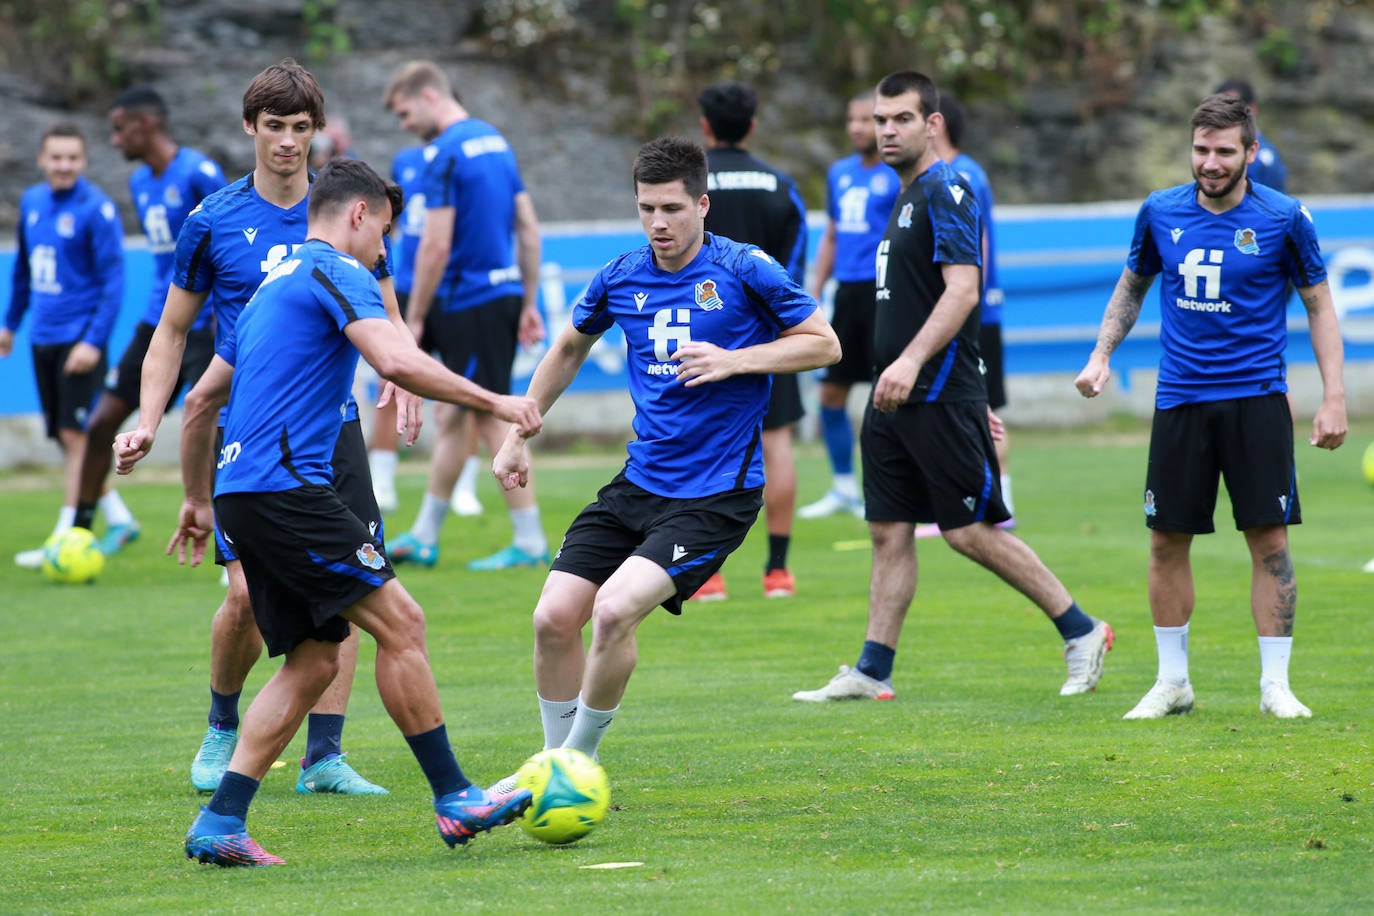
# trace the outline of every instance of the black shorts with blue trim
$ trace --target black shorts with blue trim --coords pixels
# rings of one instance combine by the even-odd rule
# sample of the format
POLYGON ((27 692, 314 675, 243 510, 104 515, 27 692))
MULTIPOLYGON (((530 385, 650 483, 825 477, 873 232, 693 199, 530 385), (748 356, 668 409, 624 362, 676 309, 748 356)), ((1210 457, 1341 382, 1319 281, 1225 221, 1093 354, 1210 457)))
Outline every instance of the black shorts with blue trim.
POLYGON ((995 524, 1011 518, 1000 493, 1000 472, 988 423, 988 405, 982 400, 907 404, 890 414, 876 410, 870 401, 865 412, 861 434, 865 515, 869 522, 937 523, 946 531, 981 522, 995 524))
POLYGON ((630 556, 641 556, 661 566, 673 580, 678 592, 661 605, 672 614, 681 614, 683 600, 694 594, 744 540, 762 507, 762 488, 738 489, 703 497, 673 498, 654 494, 628 480, 623 471, 598 492, 596 501, 582 510, 570 526, 550 567, 602 585, 630 556))
POLYGON ((286 654, 308 639, 341 643, 349 633, 349 623, 339 614, 396 576, 381 543, 328 485, 307 485, 290 490, 270 493, 231 493, 215 498, 216 525, 242 564, 255 619, 271 656, 286 654))

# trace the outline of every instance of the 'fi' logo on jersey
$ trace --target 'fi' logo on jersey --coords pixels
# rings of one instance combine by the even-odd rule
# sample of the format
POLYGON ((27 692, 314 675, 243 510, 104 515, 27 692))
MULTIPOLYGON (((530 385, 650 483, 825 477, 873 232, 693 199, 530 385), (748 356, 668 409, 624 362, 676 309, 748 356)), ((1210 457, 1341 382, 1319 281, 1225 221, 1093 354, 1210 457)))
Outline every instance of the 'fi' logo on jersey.
POLYGON ((1154 517, 1157 511, 1155 501, 1155 496, 1152 490, 1147 489, 1145 493, 1144 512, 1147 517, 1154 517))
POLYGON ((724 304, 722 299, 718 296, 715 281, 709 279, 695 284, 695 300, 698 306, 706 311, 717 310, 723 308, 724 304))
POLYGON ((1256 255, 1260 253, 1260 247, 1257 241, 1255 230, 1248 228, 1236 230, 1234 238, 1235 247, 1243 253, 1252 255, 1256 255))
POLYGON ((898 227, 904 229, 909 229, 912 225, 912 216, 914 209, 914 203, 908 202, 901 209, 898 216, 898 227))

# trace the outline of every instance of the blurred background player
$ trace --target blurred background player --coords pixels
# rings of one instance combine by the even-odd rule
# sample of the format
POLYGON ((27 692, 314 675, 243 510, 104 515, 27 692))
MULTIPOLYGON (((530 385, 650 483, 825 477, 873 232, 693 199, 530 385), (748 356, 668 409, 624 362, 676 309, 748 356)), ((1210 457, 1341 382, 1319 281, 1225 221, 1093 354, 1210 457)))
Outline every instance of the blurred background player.
MULTIPOLYGON (((750 155, 744 145, 756 127, 757 96, 752 89, 736 82, 722 82, 706 87, 698 97, 709 168, 708 194, 712 203, 704 219, 707 232, 760 248, 778 262, 799 285, 804 282, 806 247, 806 207, 791 177, 750 155)), ((763 578, 763 591, 766 599, 795 596, 795 579, 786 566, 796 499, 796 471, 792 448, 793 429, 804 413, 796 374, 784 373, 773 376, 768 410, 763 421, 762 441, 765 470, 764 511, 768 537, 768 551, 763 578)), ((727 594, 724 579, 718 572, 693 597, 698 600, 723 599, 727 594)))
MULTIPOLYGON (((1254 162, 1247 167, 1247 174, 1250 179, 1286 194, 1286 167, 1277 150, 1256 127, 1257 150, 1254 162)), ((1245 103, 1253 118, 1258 120, 1257 96, 1251 84, 1244 79, 1234 77, 1223 80, 1213 92, 1238 98, 1245 103)))
MULTIPOLYGON (((984 365, 990 411, 995 411, 1007 404, 1001 327, 1003 295, 996 265, 995 229, 993 219, 994 198, 989 180, 979 163, 960 149, 965 124, 963 108, 954 94, 941 90, 940 99, 943 127, 931 137, 938 156, 951 165, 965 178, 978 200, 982 227, 983 283, 979 312, 980 316, 979 351, 984 365)), ((1003 502, 1012 517, 998 525, 1010 529, 1016 527, 1009 469, 1009 438, 1004 426, 1001 435, 994 438, 999 467, 1003 502)), ((937 537, 940 533, 937 524, 917 525, 916 537, 937 537)))
POLYGON ((327 124, 316 135, 312 141, 309 162, 312 170, 317 170, 330 160, 337 158, 357 158, 352 143, 351 131, 345 117, 339 114, 332 115, 327 124))
MULTIPOLYGON (((537 305, 541 244, 536 214, 509 144, 493 126, 471 116, 455 95, 446 74, 432 62, 416 61, 403 66, 386 90, 383 101, 397 116, 402 127, 428 143, 421 187, 426 207, 424 226, 415 261, 407 320, 417 340, 436 350, 447 367, 489 390, 508 394, 516 346, 542 341, 545 329, 537 305)), ((472 432, 465 415, 475 413, 476 430, 494 455, 506 428, 485 412, 438 404, 434 445, 426 491, 411 529, 390 542, 392 561, 434 565, 438 559, 438 539, 461 468, 472 452, 472 432)), ((513 543, 495 554, 469 563, 470 570, 481 571, 546 565, 550 555, 532 486, 505 492, 513 532, 513 543)))
MULTIPOLYGON (((124 277, 123 234, 117 209, 110 197, 84 177, 87 147, 77 126, 61 122, 48 128, 41 137, 37 161, 45 180, 26 189, 20 200, 11 300, 0 333, 0 358, 11 355, 15 334, 27 313, 32 312, 29 334, 35 377, 48 437, 56 440, 64 455, 64 498, 53 533, 72 528, 76 516, 89 415, 105 370, 107 342, 122 300, 124 277)), ((28 569, 42 566, 42 547, 17 553, 15 563, 28 569)))
MULTIPOLYGON (((129 189, 155 265, 147 305, 130 342, 105 384, 89 423, 75 525, 91 529, 97 507, 104 514, 107 528, 99 543, 105 554, 113 554, 139 535, 139 525, 114 488, 105 490, 113 455, 111 447, 120 426, 138 408, 143 360, 159 319, 171 279, 178 233, 187 215, 207 196, 227 183, 220 167, 200 152, 177 144, 167 132, 167 107, 162 97, 150 87, 132 87, 113 99, 108 114, 112 144, 128 160, 142 163, 129 177, 129 189)), ((173 400, 184 386, 194 385, 215 353, 211 310, 206 309, 190 329, 172 396, 173 400)))
POLYGON ((1195 536, 1213 533, 1218 484, 1225 479, 1236 529, 1242 532, 1251 558, 1250 595, 1260 657, 1260 712, 1280 718, 1311 717, 1311 711, 1293 695, 1288 677, 1298 593, 1287 528, 1301 523, 1292 415, 1286 401, 1285 356, 1291 282, 1304 305, 1324 391, 1308 443, 1324 449, 1337 449, 1347 436, 1342 337, 1315 228, 1306 207, 1266 185, 1246 180, 1248 164, 1257 156, 1255 120, 1241 98, 1218 93, 1202 101, 1191 118, 1191 182, 1152 193, 1139 210, 1126 264, 1105 310, 1095 348, 1074 384, 1085 398, 1100 395, 1110 376, 1110 356, 1133 328, 1155 275, 1161 278, 1160 362, 1144 492, 1144 520, 1150 532, 1148 595, 1158 654, 1157 681, 1124 719, 1152 719, 1190 712, 1195 702, 1189 674, 1188 642, 1196 595, 1190 552, 1195 536))
POLYGON ((799 518, 815 519, 846 511, 863 518, 863 503, 854 466, 854 434, 847 409, 847 398, 853 385, 872 382, 876 252, 901 185, 897 175, 879 156, 873 122, 873 94, 871 90, 855 95, 847 105, 846 128, 854 153, 834 163, 827 173, 827 210, 829 219, 815 258, 813 293, 820 302, 828 279, 836 279, 831 322, 843 346, 841 361, 827 369, 819 387, 821 430, 832 472, 831 487, 821 499, 797 510, 799 518))

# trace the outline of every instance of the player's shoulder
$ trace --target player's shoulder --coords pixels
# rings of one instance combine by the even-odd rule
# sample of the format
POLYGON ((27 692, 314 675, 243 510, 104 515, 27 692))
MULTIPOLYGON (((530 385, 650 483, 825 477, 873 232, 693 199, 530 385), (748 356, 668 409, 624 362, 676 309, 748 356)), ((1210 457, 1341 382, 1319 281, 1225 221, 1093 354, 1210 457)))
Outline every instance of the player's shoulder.
POLYGON ((190 147, 183 146, 178 149, 177 158, 186 173, 196 173, 223 181, 224 177, 222 170, 217 162, 201 151, 190 147))
POLYGON ((782 271, 783 269, 774 258, 757 245, 733 240, 726 237, 706 232, 703 243, 703 255, 708 262, 727 269, 736 276, 745 279, 756 275, 762 271, 782 271))
POLYGON ((1251 181, 1247 193, 1247 199, 1253 207, 1277 222, 1287 223, 1300 216, 1311 222, 1312 218, 1310 212, 1297 199, 1263 184, 1251 181))
POLYGON ((96 184, 82 177, 77 187, 77 192, 80 210, 91 215, 87 218, 100 220, 118 227, 119 223, 118 209, 112 197, 96 184))
POLYGON ((647 244, 618 255, 603 266, 598 273, 602 286, 607 290, 629 282, 644 271, 651 268, 653 263, 652 247, 647 244))
POLYGON ((1181 184, 1156 190, 1150 193, 1142 204, 1142 211, 1151 214, 1163 214, 1172 213, 1195 205, 1197 190, 1195 182, 1188 182, 1181 184))
POLYGON ((251 173, 230 183, 206 196, 195 209, 189 218, 194 218, 203 223, 212 223, 253 202, 253 188, 251 173))
POLYGON ((987 186, 989 182, 985 169, 972 157, 965 153, 961 152, 950 163, 956 171, 964 177, 968 182, 976 187, 980 185, 987 186))

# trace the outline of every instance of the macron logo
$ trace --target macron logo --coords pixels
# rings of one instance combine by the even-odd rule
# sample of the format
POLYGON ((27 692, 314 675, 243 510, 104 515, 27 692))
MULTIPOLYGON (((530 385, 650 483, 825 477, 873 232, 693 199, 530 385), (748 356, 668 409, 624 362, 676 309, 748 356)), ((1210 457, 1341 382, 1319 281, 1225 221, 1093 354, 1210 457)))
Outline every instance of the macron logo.
POLYGON ((1176 245, 1184 231, 1184 230, 1180 228, 1173 228, 1170 232, 1172 240, 1176 245))
POLYGON ((976 499, 973 497, 964 497, 961 502, 972 512, 976 504, 976 499))
POLYGON ((641 293, 634 293, 633 296, 637 311, 641 312, 647 302, 648 294, 640 292, 641 293))
POLYGON ((255 239, 258 232, 258 228, 246 228, 242 230, 243 234, 250 245, 254 244, 255 239))
POLYGON ((675 544, 673 548, 672 559, 675 562, 687 555, 688 551, 680 545, 675 544))
POLYGON ((956 204, 957 205, 961 205, 964 194, 964 190, 961 186, 955 185, 949 185, 949 190, 956 204))

